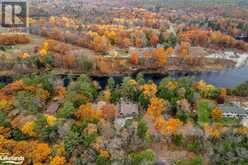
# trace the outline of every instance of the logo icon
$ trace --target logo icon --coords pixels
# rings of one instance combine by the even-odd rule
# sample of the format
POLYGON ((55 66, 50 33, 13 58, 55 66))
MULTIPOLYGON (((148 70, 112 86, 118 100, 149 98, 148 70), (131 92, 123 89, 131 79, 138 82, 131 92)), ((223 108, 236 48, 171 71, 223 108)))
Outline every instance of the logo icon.
POLYGON ((23 164, 23 163, 25 159, 23 156, 9 156, 9 154, 5 153, 0 153, 0 164, 14 164, 19 165, 23 164))
POLYGON ((27 25, 27 17, 28 15, 27 2, 26 0, 20 1, 4 0, 1 2, 2 10, 2 21, 1 23, 2 27, 11 27, 15 28, 22 27, 26 27, 27 25))

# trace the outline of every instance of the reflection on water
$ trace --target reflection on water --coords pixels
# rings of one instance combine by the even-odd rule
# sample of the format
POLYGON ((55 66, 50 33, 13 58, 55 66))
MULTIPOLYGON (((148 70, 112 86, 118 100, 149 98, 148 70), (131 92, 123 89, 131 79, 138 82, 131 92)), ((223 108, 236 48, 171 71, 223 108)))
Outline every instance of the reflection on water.
POLYGON ((197 80, 203 79, 204 80, 207 82, 219 87, 226 87, 231 88, 236 86, 248 80, 248 66, 247 66, 240 68, 230 69, 218 72, 204 73, 195 76, 197 80))

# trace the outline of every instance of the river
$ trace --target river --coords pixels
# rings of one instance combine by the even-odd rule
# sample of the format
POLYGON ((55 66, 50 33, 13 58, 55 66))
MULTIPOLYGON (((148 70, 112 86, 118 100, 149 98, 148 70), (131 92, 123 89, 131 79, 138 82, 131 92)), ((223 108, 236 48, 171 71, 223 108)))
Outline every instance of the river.
MULTIPOLYGON (((157 84, 165 77, 171 77, 177 79, 181 77, 189 76, 194 77, 195 80, 203 80, 218 87, 231 88, 233 88, 248 80, 248 65, 247 65, 240 68, 230 68, 222 71, 210 72, 186 72, 184 73, 180 72, 176 73, 172 73, 168 75, 154 74, 144 74, 144 78, 146 81, 151 80, 155 82, 157 84)), ((92 79, 98 81, 101 87, 104 88, 106 85, 109 77, 92 77, 92 79)), ((113 77, 117 84, 121 84, 123 77, 119 76, 114 76, 116 77, 113 77)))
MULTIPOLYGON (((171 73, 167 75, 155 74, 144 74, 144 78, 146 81, 151 80, 155 82, 157 84, 165 77, 169 77, 169 76, 176 79, 181 78, 179 77, 191 76, 195 78, 195 80, 203 80, 218 87, 233 88, 246 81, 248 81, 248 65, 247 65, 240 68, 230 68, 222 71, 210 72, 184 72, 171 73)), ((107 81, 109 77, 99 77, 91 76, 92 80, 98 81, 102 89, 106 86, 107 82, 107 81)), ((4 76, 0 77, 0 83, 8 84, 8 83, 12 82, 12 78, 7 76, 4 76)), ((119 84, 122 82, 123 77, 121 76, 116 76, 114 77, 113 77, 116 83, 119 84)), ((68 85, 70 80, 66 77, 68 76, 63 76, 64 84, 68 85)))

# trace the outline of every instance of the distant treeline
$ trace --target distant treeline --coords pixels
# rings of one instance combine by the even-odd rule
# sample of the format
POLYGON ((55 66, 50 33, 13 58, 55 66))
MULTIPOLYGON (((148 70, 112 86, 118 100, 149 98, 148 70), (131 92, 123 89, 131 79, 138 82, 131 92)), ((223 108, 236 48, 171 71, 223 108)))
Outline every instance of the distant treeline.
POLYGON ((248 1, 246 0, 134 0, 133 2, 137 5, 143 5, 147 6, 151 5, 155 5, 158 7, 167 7, 171 8, 184 7, 204 7, 214 5, 221 5, 226 6, 235 5, 242 6, 240 7, 248 6, 248 1))

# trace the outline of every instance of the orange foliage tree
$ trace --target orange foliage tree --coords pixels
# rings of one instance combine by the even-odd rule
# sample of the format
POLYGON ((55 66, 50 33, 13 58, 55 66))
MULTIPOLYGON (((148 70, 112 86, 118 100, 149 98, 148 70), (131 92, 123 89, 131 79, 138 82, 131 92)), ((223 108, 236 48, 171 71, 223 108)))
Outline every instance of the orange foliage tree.
POLYGON ((171 134, 173 135, 177 133, 179 128, 184 124, 178 119, 174 119, 172 118, 165 121, 165 126, 162 131, 164 134, 171 134))
POLYGON ((132 64, 137 65, 139 61, 139 56, 138 52, 135 51, 131 53, 131 59, 130 60, 132 64))
POLYGON ((160 67, 161 67, 167 64, 168 60, 167 58, 168 58, 165 53, 165 52, 164 48, 158 48, 154 50, 153 53, 153 57, 155 61, 155 64, 160 67))
POLYGON ((117 107, 111 104, 108 104, 104 106, 101 108, 102 113, 102 117, 105 119, 109 119, 112 120, 116 117, 117 113, 117 107))
POLYGON ((156 46, 159 42, 159 37, 156 33, 153 33, 152 32, 151 37, 150 41, 152 46, 155 47, 156 47, 156 46))
POLYGON ((98 118, 102 117, 102 113, 101 111, 97 111, 93 109, 92 104, 88 103, 84 105, 81 105, 77 111, 76 110, 75 115, 78 119, 82 120, 86 119, 87 120, 100 119, 98 118))
POLYGON ((147 111, 148 115, 152 117, 154 119, 159 118, 162 113, 162 112, 166 111, 167 103, 165 100, 155 97, 153 97, 150 102, 150 106, 149 104, 147 111))
POLYGON ((97 35, 98 36, 94 36, 92 44, 93 49, 98 52, 106 52, 108 49, 109 51, 109 49, 111 45, 110 46, 110 41, 105 36, 101 36, 97 35))
POLYGON ((52 153, 52 149, 47 145, 49 144, 43 143, 38 143, 35 147, 31 154, 32 154, 33 161, 34 163, 41 162, 47 159, 50 154, 52 153))
POLYGON ((189 52, 190 44, 187 42, 181 42, 180 48, 179 51, 179 57, 184 60, 186 60, 189 56, 189 52))

